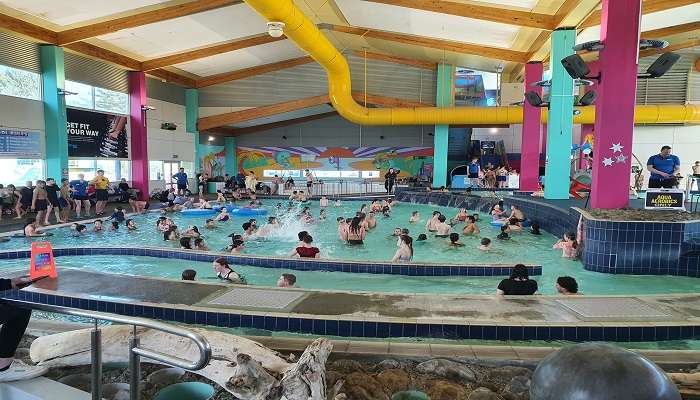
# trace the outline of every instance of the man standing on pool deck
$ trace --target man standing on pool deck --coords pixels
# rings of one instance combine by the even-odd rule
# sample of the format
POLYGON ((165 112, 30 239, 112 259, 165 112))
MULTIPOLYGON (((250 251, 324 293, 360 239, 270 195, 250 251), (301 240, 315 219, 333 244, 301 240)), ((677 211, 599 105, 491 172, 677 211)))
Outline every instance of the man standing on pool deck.
POLYGON ((471 162, 468 165, 468 176, 470 183, 472 187, 478 187, 480 167, 479 160, 477 157, 473 157, 471 162))
POLYGON ((310 196, 313 195, 313 175, 309 169, 305 169, 305 173, 307 190, 310 196))
POLYGON ((177 184, 177 188, 178 194, 185 195, 186 193, 187 188, 188 184, 188 178, 184 168, 180 167, 182 168, 179 168, 179 172, 173 175, 172 178, 176 179, 177 184))
POLYGON ((104 170, 97 170, 97 176, 94 177, 90 183, 95 186, 96 208, 96 215, 104 215, 104 209, 107 203, 108 199, 108 193, 109 179, 104 176, 104 170))
POLYGON ((84 179, 84 174, 80 173, 77 177, 80 179, 71 181, 70 184, 72 195, 76 205, 76 214, 77 218, 81 218, 81 205, 85 205, 85 216, 88 217, 90 216, 90 212, 91 204, 88 195, 87 190, 89 182, 84 179))
POLYGON ((400 172, 399 170, 395 170, 392 166, 392 168, 389 168, 389 169, 385 175, 385 189, 387 190, 387 194, 391 194, 397 177, 400 172))
POLYGON ((648 188, 674 188, 677 184, 677 180, 675 175, 679 173, 680 169, 680 161, 678 157, 671 154, 671 147, 666 145, 661 148, 660 153, 652 156, 648 159, 647 168, 651 173, 648 184, 648 188))

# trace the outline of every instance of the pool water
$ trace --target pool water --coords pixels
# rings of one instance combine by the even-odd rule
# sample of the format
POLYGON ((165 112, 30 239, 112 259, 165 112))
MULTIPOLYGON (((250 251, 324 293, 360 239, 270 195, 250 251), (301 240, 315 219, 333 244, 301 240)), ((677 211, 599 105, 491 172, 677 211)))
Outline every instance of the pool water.
MULTIPOLYGON (((561 258, 561 251, 551 248, 558 238, 545 232, 539 236, 528 233, 514 233, 508 242, 495 239, 499 229, 488 224, 490 218, 482 212, 481 233, 478 237, 461 237, 465 247, 449 248, 447 239, 436 238, 429 234, 426 242, 414 244, 414 261, 452 263, 497 263, 502 264, 528 263, 543 265, 543 275, 536 277, 542 294, 555 294, 554 285, 557 277, 566 275, 576 277, 581 293, 601 295, 692 293, 700 291, 700 280, 686 277, 622 275, 603 274, 584 270, 580 262, 561 258), (493 242, 493 250, 488 252, 477 251, 480 237, 490 237, 493 242)), ((297 232, 307 230, 314 238, 314 244, 321 249, 321 257, 326 258, 357 260, 391 260, 396 248, 396 238, 390 235, 395 227, 407 227, 415 240, 419 233, 426 233, 425 220, 436 209, 451 219, 458 209, 428 205, 402 204, 395 207, 390 218, 378 217, 378 226, 368 234, 364 246, 347 246, 338 239, 336 216, 352 217, 364 202, 344 202, 341 208, 327 208, 328 219, 304 226, 294 218, 280 216, 281 228, 265 239, 247 242, 244 253, 254 255, 287 256, 298 244, 297 232), (412 211, 419 211, 422 220, 414 225, 408 223, 412 211)), ((244 274, 251 285, 273 286, 281 272, 291 272, 297 275, 300 287, 313 289, 416 293, 493 294, 501 278, 485 277, 418 277, 330 272, 304 272, 245 266, 235 266, 236 270, 244 274)), ((67 267, 87 268, 105 272, 163 277, 179 279, 182 270, 189 268, 197 270, 199 280, 213 279, 212 265, 182 260, 115 256, 58 257, 58 264, 67 267)), ((139 229, 133 233, 123 229, 117 232, 91 233, 81 237, 72 237, 69 228, 54 229, 50 240, 55 247, 94 246, 151 246, 178 249, 178 243, 163 241, 161 232, 154 229, 159 213, 151 213, 134 218, 139 229)), ((217 229, 209 230, 202 228, 207 216, 191 216, 175 213, 169 215, 182 230, 189 225, 198 226, 211 250, 218 251, 230 243, 229 233, 242 233, 241 224, 252 217, 234 217, 228 222, 219 223, 217 229)), ((26 249, 30 247, 31 239, 14 238, 0 245, 0 250, 26 249)), ((28 260, 2 261, 0 266, 28 268, 28 260)), ((266 200, 265 205, 271 215, 276 215, 275 202, 266 200)), ((319 215, 318 202, 314 201, 311 206, 314 217, 319 215)), ((267 217, 259 216, 257 220, 260 227, 265 223, 267 217)), ((461 223, 455 230, 461 232, 461 223)))
MULTIPOLYGON (((244 275, 249 284, 259 286, 275 286, 278 278, 283 272, 296 274, 298 286, 308 289, 405 293, 456 294, 494 294, 501 277, 421 277, 333 272, 309 271, 294 271, 290 270, 237 265, 232 267, 238 272, 244 275)), ((629 294, 633 295, 683 293, 697 292, 700 288, 700 281, 692 278, 679 277, 631 276, 615 276, 586 271, 578 263, 570 263, 567 267, 551 266, 540 276, 535 277, 543 294, 556 294, 554 286, 557 277, 566 274, 576 278, 584 294, 609 295, 629 294)), ((197 270, 197 280, 204 282, 218 282, 210 263, 198 262, 184 260, 134 256, 97 256, 80 256, 60 257, 56 258, 58 267, 81 268, 99 272, 180 279, 182 270, 189 269, 197 270)), ((6 269, 28 269, 28 259, 4 261, 1 266, 6 269)))

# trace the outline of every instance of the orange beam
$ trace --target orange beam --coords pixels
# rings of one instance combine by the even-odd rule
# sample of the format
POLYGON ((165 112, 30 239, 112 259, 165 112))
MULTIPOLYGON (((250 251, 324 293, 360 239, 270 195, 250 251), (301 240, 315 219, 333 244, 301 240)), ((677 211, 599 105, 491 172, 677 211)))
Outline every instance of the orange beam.
POLYGON ((412 66, 414 67, 431 70, 437 70, 437 63, 429 61, 425 61, 405 58, 397 56, 373 52, 368 52, 356 50, 351 53, 358 57, 364 58, 365 56, 369 59, 373 59, 383 61, 412 66))
POLYGON ((366 28, 327 24, 320 24, 318 28, 349 34, 395 42, 456 52, 475 55, 493 59, 523 63, 527 61, 527 53, 505 49, 445 40, 428 38, 424 37, 390 32, 379 31, 366 28))
POLYGON ((196 87, 200 88, 227 82, 267 73, 313 62, 313 60, 310 56, 297 58, 243 69, 219 74, 205 77, 197 80, 196 87))
POLYGON ((274 38, 265 33, 246 38, 229 41, 202 48, 173 54, 145 61, 142 64, 142 71, 148 71, 154 69, 195 60, 220 54, 255 46, 274 42, 287 39, 283 36, 278 38, 274 38))
POLYGON ((553 15, 528 12, 488 6, 459 3, 448 1, 422 0, 367 0, 372 2, 446 14, 513 25, 529 27, 550 30, 555 28, 555 19, 553 15))
POLYGON ((57 43, 61 45, 78 41, 122 30, 194 14, 242 3, 240 0, 194 0, 183 4, 178 4, 162 8, 122 17, 109 18, 105 21, 58 32, 58 39, 57 43))

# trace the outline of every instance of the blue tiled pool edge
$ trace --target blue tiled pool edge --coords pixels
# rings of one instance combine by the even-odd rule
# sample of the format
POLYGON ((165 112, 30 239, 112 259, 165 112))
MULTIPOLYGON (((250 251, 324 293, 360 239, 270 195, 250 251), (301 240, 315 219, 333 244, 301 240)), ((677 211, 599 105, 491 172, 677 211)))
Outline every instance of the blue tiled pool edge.
MULTIPOLYGON (((187 250, 165 249, 156 248, 108 247, 95 248, 91 247, 75 247, 73 248, 57 248, 53 249, 55 257, 101 255, 138 256, 179 259, 202 262, 211 262, 220 257, 225 257, 233 264, 302 271, 321 271, 416 276, 471 276, 478 277, 501 276, 508 276, 512 270, 512 265, 470 265, 448 264, 394 263, 386 263, 370 261, 355 261, 291 258, 260 257, 241 255, 231 255, 187 250)), ((0 260, 30 258, 31 250, 20 250, 18 251, 0 251, 0 260)), ((537 276, 542 275, 542 266, 536 265, 527 265, 530 276, 537 276)))
POLYGON ((646 323, 626 323, 630 326, 603 326, 599 323, 592 323, 588 326, 553 326, 549 324, 541 326, 470 324, 391 322, 322 318, 309 318, 297 317, 292 314, 285 316, 277 316, 266 313, 244 312, 233 310, 229 312, 188 309, 180 305, 164 304, 157 306, 82 298, 20 290, 14 290, 1 293, 2 298, 20 300, 34 303, 54 305, 123 315, 158 319, 171 322, 213 326, 225 328, 252 328, 265 330, 328 336, 370 338, 402 338, 411 337, 460 340, 465 339, 490 340, 563 340, 575 342, 585 341, 640 342, 696 339, 700 337, 700 325, 650 325, 646 323))

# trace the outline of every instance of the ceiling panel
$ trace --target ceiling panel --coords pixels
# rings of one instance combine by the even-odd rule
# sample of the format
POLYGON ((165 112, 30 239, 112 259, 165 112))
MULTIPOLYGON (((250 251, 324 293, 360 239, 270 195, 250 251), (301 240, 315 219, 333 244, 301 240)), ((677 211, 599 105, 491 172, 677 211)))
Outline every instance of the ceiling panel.
MULTIPOLYGON (((643 15, 641 22, 641 28, 642 32, 672 26, 693 22, 700 20, 700 3, 643 15)), ((587 28, 577 36, 577 44, 600 39, 600 26, 587 28)))
POLYGON ((0 4, 7 6, 45 20, 58 25, 68 25, 80 22, 94 19, 139 8, 168 2, 170 0, 94 0, 88 1, 66 0, 2 0, 0 4))
POLYGON ((266 23, 258 14, 245 4, 239 4, 218 9, 124 30, 97 37, 101 40, 144 58, 153 58, 204 46, 266 32, 266 23))
POLYGON ((303 56, 305 54, 289 40, 284 40, 234 51, 175 65, 179 69, 201 76, 207 76, 275 62, 303 56))
POLYGON ((254 126, 300 118, 334 111, 333 107, 327 104, 311 107, 284 113, 271 116, 247 121, 232 125, 235 128, 240 128, 254 126))
POLYGON ((408 8, 355 0, 336 0, 337 4, 348 21, 351 25, 387 31, 469 43, 476 43, 489 46, 509 48, 518 33, 519 27, 517 26, 474 19, 408 8))

